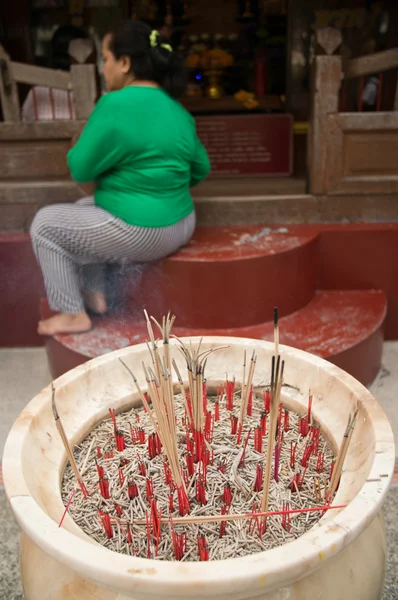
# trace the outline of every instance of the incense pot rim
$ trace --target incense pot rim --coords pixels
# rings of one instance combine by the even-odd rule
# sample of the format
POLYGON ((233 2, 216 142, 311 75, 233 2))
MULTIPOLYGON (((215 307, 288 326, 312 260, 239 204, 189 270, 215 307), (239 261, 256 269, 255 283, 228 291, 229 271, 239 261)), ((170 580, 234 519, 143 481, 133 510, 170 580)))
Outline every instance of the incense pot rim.
MULTIPOLYGON (((300 378, 300 392, 287 390, 286 394, 298 402, 306 396, 309 386, 314 394, 313 410, 321 420, 327 414, 334 415, 335 423, 326 423, 336 443, 340 443, 348 414, 359 400, 358 432, 354 436, 347 455, 347 465, 334 505, 349 503, 344 509, 327 513, 316 526, 295 541, 271 550, 244 557, 211 562, 164 562, 132 557, 112 552, 92 541, 67 517, 62 528, 57 525, 64 509, 61 499, 59 485, 65 459, 52 418, 50 386, 44 389, 28 404, 12 428, 5 447, 3 469, 6 492, 15 515, 24 533, 45 553, 82 576, 126 595, 134 589, 134 598, 141 594, 193 596, 192 586, 203 595, 216 596, 227 593, 229 598, 245 598, 244 591, 250 589, 272 590, 309 575, 351 543, 371 524, 381 509, 391 481, 395 462, 394 442, 390 425, 381 407, 366 388, 345 372, 324 360, 299 350, 280 345, 280 352, 286 363, 286 383, 294 384, 294 376, 300 378), (345 411, 336 402, 344 393, 347 406, 345 411), (323 386, 323 393, 317 395, 316 376, 323 386), (32 465, 33 460, 40 483, 32 475, 32 465), (336 400, 335 413, 330 407, 332 399, 336 400), (350 496, 357 487, 355 497, 350 496)), ((72 370, 55 381, 58 397, 58 408, 66 430, 73 444, 83 438, 109 407, 131 403, 133 386, 119 364, 119 356, 131 365, 136 359, 135 374, 140 381, 142 358, 147 351, 145 343, 101 356, 72 370), (90 416, 84 424, 73 421, 76 410, 90 416), (76 386, 74 402, 68 397, 76 386), (114 387, 118 392, 116 400, 114 387)), ((229 349, 210 355, 208 379, 221 377, 228 371, 239 379, 243 350, 256 349, 258 359, 255 382, 259 382, 258 372, 269 373, 269 358, 273 351, 273 343, 256 340, 207 336, 203 340, 203 348, 228 345, 229 349), (221 356, 229 360, 227 370, 221 356), (266 355, 267 363, 260 362, 266 355)), ((188 338, 197 343, 200 338, 188 338)))

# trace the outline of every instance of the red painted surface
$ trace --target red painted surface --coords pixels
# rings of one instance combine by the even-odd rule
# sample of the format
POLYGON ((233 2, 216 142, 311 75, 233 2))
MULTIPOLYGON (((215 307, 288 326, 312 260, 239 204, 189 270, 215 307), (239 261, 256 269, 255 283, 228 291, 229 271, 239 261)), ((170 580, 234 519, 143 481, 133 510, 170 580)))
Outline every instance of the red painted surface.
MULTIPOLYGON (((261 304, 266 297, 269 304, 278 304, 283 307, 282 314, 295 310, 292 295, 298 294, 300 308, 312 286, 313 268, 317 268, 317 288, 326 290, 381 289, 387 295, 388 307, 386 322, 386 338, 398 340, 398 223, 362 224, 338 224, 285 226, 289 234, 275 234, 278 227, 273 226, 269 235, 247 244, 235 245, 244 230, 249 231, 254 228, 229 228, 229 243, 224 247, 220 244, 215 252, 214 238, 218 230, 198 228, 192 243, 180 253, 156 265, 147 265, 155 281, 145 298, 147 305, 153 305, 155 314, 161 313, 155 308, 162 305, 166 311, 170 306, 179 317, 180 324, 184 324, 184 314, 189 315, 196 302, 196 294, 202 294, 202 306, 211 311, 215 301, 218 312, 222 307, 227 319, 234 296, 247 306, 242 312, 246 311, 247 318, 251 312, 247 308, 259 289, 257 311, 263 310, 261 304), (242 266, 246 260, 254 266, 260 265, 255 278, 246 274, 242 266), (304 257, 308 247, 312 248, 311 268, 304 267, 305 276, 302 276, 304 257), (245 298, 243 282, 252 281, 245 298), (159 281, 166 279, 166 273, 169 280, 163 291, 159 281), (202 269, 203 276, 200 288, 197 278, 202 269), (181 284, 178 290, 172 283, 178 280, 181 284), (272 302, 276 295, 283 290, 277 302, 272 302), (210 268, 212 275, 206 276, 205 268, 210 268), (291 277, 294 282, 288 293, 291 277), (233 269, 227 262, 232 259, 233 269)), ((0 332, 0 346, 15 346, 38 345, 43 341, 36 334, 39 297, 43 295, 42 279, 33 255, 28 234, 0 234, 0 313, 2 317, 0 332)), ((130 311, 140 314, 143 306, 142 296, 130 287, 130 311)), ((257 317, 259 322, 268 320, 268 308, 265 317, 257 317)), ((190 321, 196 325, 199 321, 190 321)))
MULTIPOLYGON (((374 378, 380 365, 383 337, 383 324, 386 313, 386 299, 381 291, 349 292, 330 291, 317 293, 311 302, 304 309, 280 319, 280 339, 281 343, 305 350, 331 360, 357 377, 361 381, 367 384, 374 378)), ((139 319, 120 314, 116 317, 96 318, 94 329, 87 333, 76 335, 60 335, 48 340, 53 376, 58 376, 73 366, 80 363, 113 350, 145 341, 148 338, 144 318, 139 319)), ((273 340, 273 323, 270 321, 249 327, 207 330, 181 327, 177 318, 174 333, 179 336, 214 334, 269 340, 273 340)), ((49 314, 43 304, 42 315, 49 314)))
POLYGON ((39 302, 44 293, 43 280, 35 259, 28 234, 11 233, 0 233, 0 320, 1 324, 0 331, 0 347, 38 346, 43 344, 43 339, 35 333, 39 317, 39 302))
POLYGON ((273 175, 290 176, 292 172, 293 120, 291 115, 283 114, 277 115, 222 115, 197 117, 196 121, 198 134, 208 151, 212 166, 212 176, 223 175, 273 175))
POLYGON ((319 247, 319 276, 318 289, 339 289, 343 290, 376 288, 385 291, 388 303, 388 310, 385 329, 386 339, 398 339, 398 223, 372 224, 365 223, 361 224, 349 224, 320 226, 319 247))
POLYGON ((162 314, 170 311, 177 315, 181 327, 218 328, 241 327, 266 321, 272 312, 274 306, 278 306, 281 317, 304 307, 315 294, 317 274, 317 233, 289 233, 286 228, 266 228, 258 226, 228 228, 218 227, 198 228, 194 238, 188 246, 150 269, 144 270, 140 279, 129 278, 128 282, 125 305, 133 311, 138 306, 144 306, 153 314, 162 314))

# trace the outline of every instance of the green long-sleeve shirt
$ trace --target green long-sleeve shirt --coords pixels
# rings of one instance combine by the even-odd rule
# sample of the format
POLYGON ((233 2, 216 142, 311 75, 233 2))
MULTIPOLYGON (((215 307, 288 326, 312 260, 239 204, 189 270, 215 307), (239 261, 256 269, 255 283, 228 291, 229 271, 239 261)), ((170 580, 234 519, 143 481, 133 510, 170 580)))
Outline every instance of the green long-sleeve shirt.
POLYGON ((197 136, 195 122, 191 115, 177 102, 161 89, 147 87, 131 86, 102 96, 89 119, 77 143, 68 153, 68 165, 73 179, 79 182, 96 182, 95 204, 130 224, 145 227, 163 227, 171 225, 188 215, 194 208, 189 188, 197 184, 209 174, 210 165, 207 153, 197 136))

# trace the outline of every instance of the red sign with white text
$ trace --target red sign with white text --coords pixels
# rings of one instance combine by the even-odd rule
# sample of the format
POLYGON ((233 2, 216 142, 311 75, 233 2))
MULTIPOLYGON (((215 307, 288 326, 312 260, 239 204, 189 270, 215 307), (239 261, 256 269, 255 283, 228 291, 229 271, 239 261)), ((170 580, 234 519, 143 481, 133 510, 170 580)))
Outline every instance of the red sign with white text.
POLYGON ((266 176, 290 176, 292 172, 293 140, 293 120, 291 115, 283 114, 275 115, 230 115, 204 116, 196 117, 197 131, 200 139, 208 151, 212 166, 212 176, 249 176, 259 175, 266 176))

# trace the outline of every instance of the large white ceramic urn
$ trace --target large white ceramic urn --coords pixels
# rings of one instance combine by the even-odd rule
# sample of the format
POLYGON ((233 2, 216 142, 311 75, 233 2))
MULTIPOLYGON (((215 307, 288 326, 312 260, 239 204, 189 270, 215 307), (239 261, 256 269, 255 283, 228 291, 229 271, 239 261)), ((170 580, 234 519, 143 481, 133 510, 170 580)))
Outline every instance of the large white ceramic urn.
MULTIPOLYGON (((345 462, 342 478, 334 503, 346 508, 328 511, 313 528, 297 540, 274 549, 240 558, 209 562, 166 562, 132 557, 107 550, 84 534, 68 515, 60 529, 58 525, 64 510, 61 494, 61 480, 66 461, 65 451, 55 426, 51 405, 51 388, 47 387, 30 402, 15 422, 6 443, 3 465, 6 492, 14 514, 22 530, 21 571, 25 600, 153 600, 186 598, 198 600, 208 598, 235 600, 254 598, 265 600, 373 600, 380 598, 385 573, 386 553, 385 535, 381 513, 393 472, 395 456, 392 431, 384 412, 371 394, 348 374, 322 359, 292 348, 280 346, 280 352, 285 362, 285 382, 291 386, 283 389, 282 401, 289 408, 305 413, 310 388, 313 395, 313 414, 336 451, 341 443, 349 414, 358 406, 358 419, 345 462)), ((70 442, 75 445, 86 436, 95 425, 107 416, 110 407, 120 411, 139 403, 131 378, 118 359, 122 358, 140 378, 138 383, 145 388, 141 364, 147 357, 147 347, 141 344, 102 356, 72 370, 56 381, 58 410, 70 442)), ((269 383, 271 359, 274 349, 271 343, 247 339, 208 337, 203 339, 203 349, 225 345, 229 347, 210 356, 206 370, 208 382, 224 381, 226 372, 240 378, 244 348, 258 354, 254 385, 269 383)), ((182 373, 184 369, 182 357, 173 340, 172 352, 182 373)))

